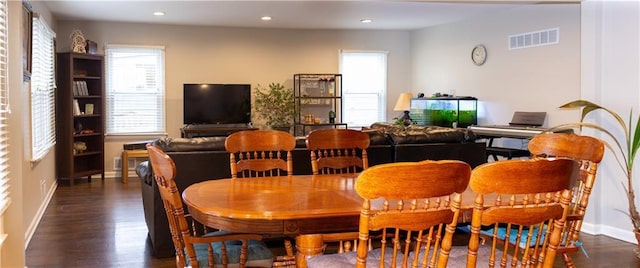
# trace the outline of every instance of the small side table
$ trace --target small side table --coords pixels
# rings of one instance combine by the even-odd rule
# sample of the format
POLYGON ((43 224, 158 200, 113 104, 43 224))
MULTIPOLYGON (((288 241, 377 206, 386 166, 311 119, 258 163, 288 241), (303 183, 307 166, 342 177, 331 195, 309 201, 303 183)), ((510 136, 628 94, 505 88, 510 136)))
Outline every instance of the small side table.
POLYGON ((145 140, 147 141, 132 142, 123 144, 123 150, 121 158, 121 182, 125 184, 128 182, 128 158, 145 158, 149 156, 146 149, 146 144, 147 144, 152 142, 156 140, 145 140))
POLYGON ((148 153, 146 149, 144 150, 123 150, 122 156, 121 159, 122 162, 121 167, 121 177, 122 183, 126 184, 128 181, 128 158, 130 157, 135 158, 148 157, 148 153))

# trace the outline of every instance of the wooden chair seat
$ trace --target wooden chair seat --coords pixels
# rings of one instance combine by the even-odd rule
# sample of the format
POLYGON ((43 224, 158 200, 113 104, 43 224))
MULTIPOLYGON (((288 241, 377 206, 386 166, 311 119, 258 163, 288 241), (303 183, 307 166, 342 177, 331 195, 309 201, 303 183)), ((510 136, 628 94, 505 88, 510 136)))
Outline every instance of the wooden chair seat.
MULTIPOLYGON (((203 237, 225 237, 225 248, 223 251, 222 243, 212 243, 213 255, 214 263, 215 267, 223 267, 223 252, 226 256, 227 260, 227 268, 240 267, 240 258, 242 255, 243 240, 226 240, 235 234, 223 231, 218 231, 205 234, 203 237)), ((245 267, 272 267, 274 257, 272 251, 260 240, 247 240, 246 257, 245 267)), ((194 244, 194 248, 199 265, 199 267, 211 267, 208 262, 208 244, 194 244)), ((187 266, 195 267, 190 262, 187 258, 187 266)))
POLYGON ((273 255, 268 247, 261 240, 263 236, 256 234, 243 234, 223 232, 211 232, 204 226, 185 214, 182 200, 174 180, 176 172, 175 164, 171 158, 159 148, 149 144, 147 148, 149 159, 152 165, 155 179, 165 208, 176 253, 176 267, 182 268, 188 266, 196 268, 201 267, 271 267, 273 262, 273 255))
MULTIPOLYGON (((344 267, 355 267, 358 257, 356 250, 344 253, 329 255, 323 255, 311 258, 307 262, 307 267, 310 268, 344 267)), ((394 265, 392 265, 394 256, 393 255, 393 250, 389 248, 386 249, 383 255, 381 247, 368 251, 366 259, 366 268, 374 268, 381 267, 380 262, 381 258, 383 259, 384 267, 401 267, 404 260, 403 258, 397 258, 394 265)))
MULTIPOLYGON (((357 260, 357 252, 353 251, 339 254, 327 255, 323 255, 311 258, 307 262, 307 268, 346 267, 355 267, 357 260)), ((462 267, 466 267, 466 258, 468 251, 468 246, 453 246, 450 251, 446 267, 451 267, 455 268, 462 267)), ((393 265, 393 249, 386 248, 384 258, 384 267, 404 267, 410 266, 409 261, 415 259, 415 251, 410 252, 407 259, 408 265, 403 266, 404 260, 404 256, 398 256, 395 262, 395 266, 393 265)), ((370 268, 375 268, 382 267, 379 262, 382 254, 380 248, 370 250, 367 254, 366 263, 365 267, 370 268)), ((481 245, 478 250, 478 259, 476 267, 489 267, 489 257, 491 253, 491 247, 486 245, 481 245)), ((425 249, 421 249, 418 254, 417 259, 423 261, 425 249)), ((432 256, 434 251, 430 250, 428 256, 432 256)))

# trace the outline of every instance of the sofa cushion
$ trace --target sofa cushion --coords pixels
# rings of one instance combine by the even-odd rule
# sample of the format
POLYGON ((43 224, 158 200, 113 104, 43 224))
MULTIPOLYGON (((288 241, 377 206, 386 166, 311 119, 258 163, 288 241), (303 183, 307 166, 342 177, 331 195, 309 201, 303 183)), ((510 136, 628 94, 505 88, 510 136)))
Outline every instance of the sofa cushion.
POLYGON ((373 129, 364 129, 361 131, 369 135, 370 141, 370 146, 373 145, 386 145, 391 144, 391 143, 388 137, 384 131, 373 129))
POLYGON ((413 144, 436 143, 456 143, 476 140, 476 135, 471 131, 465 128, 452 128, 433 126, 424 126, 412 125, 407 127, 386 123, 373 123, 368 131, 377 131, 386 134, 391 141, 392 144, 413 144))
POLYGON ((392 124, 384 122, 376 122, 371 125, 368 129, 371 130, 376 130, 384 132, 382 133, 387 133, 401 131, 406 129, 406 127, 400 125, 392 124))
POLYGON ((135 170, 137 175, 141 178, 142 182, 148 185, 152 185, 153 176, 151 168, 149 166, 149 161, 144 161, 142 162, 136 166, 135 170))
POLYGON ((166 138, 162 138, 155 141, 154 144, 159 147, 166 152, 177 152, 200 151, 225 151, 225 145, 226 137, 210 137, 188 138, 172 138, 168 137, 166 138))
POLYGON ((400 131, 388 134, 394 144, 413 144, 436 143, 456 143, 461 142, 466 140, 465 133, 456 129, 448 128, 435 128, 431 129, 412 129, 404 131, 400 131))

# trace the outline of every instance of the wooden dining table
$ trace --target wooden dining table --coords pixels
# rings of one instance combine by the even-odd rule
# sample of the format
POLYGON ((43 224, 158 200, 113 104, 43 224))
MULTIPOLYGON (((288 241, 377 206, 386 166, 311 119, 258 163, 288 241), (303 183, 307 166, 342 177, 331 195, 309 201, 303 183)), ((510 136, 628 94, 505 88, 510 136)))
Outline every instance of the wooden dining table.
MULTIPOLYGON (((193 184, 186 188, 182 196, 192 218, 209 227, 234 232, 290 235, 299 237, 314 234, 344 232, 357 232, 363 200, 356 192, 355 187, 356 174, 331 174, 329 175, 296 175, 261 178, 244 178, 211 180, 193 184)), ((304 245, 297 244, 298 254, 297 263, 298 267, 306 267, 306 257, 322 253, 320 249, 313 250, 321 241, 315 241, 304 245)), ((462 217, 470 222, 474 194, 468 189, 463 195, 463 210, 462 217)))

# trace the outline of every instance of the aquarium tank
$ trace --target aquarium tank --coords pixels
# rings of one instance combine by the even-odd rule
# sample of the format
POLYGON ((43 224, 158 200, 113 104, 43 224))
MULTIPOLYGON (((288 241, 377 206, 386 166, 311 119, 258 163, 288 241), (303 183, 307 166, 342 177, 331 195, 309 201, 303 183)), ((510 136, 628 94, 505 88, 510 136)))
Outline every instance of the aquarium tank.
POLYGON ((452 127, 465 128, 469 126, 477 124, 477 98, 466 96, 453 97, 449 96, 447 97, 413 98, 411 102, 410 116, 415 125, 429 125, 445 127, 452 127))

